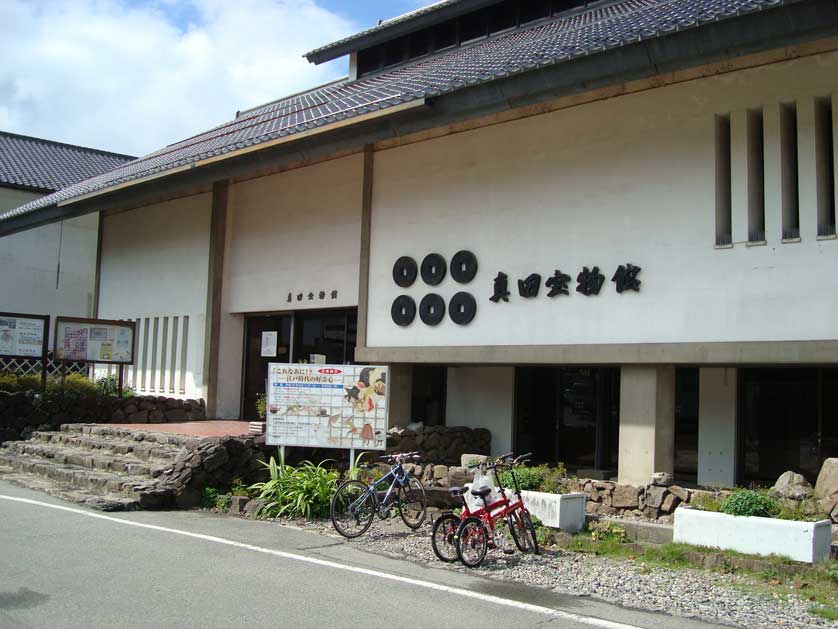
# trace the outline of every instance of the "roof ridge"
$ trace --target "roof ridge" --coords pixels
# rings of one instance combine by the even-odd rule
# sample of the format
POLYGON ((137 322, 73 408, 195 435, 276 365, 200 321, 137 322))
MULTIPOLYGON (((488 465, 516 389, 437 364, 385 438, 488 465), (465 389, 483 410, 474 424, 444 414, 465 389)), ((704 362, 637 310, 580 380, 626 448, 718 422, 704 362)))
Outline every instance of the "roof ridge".
POLYGON ((0 135, 31 141, 39 142, 39 143, 65 147, 103 155, 107 155, 124 158, 131 160, 137 159, 137 156, 118 153, 86 146, 67 143, 34 136, 25 135, 7 131, 0 130, 0 135))

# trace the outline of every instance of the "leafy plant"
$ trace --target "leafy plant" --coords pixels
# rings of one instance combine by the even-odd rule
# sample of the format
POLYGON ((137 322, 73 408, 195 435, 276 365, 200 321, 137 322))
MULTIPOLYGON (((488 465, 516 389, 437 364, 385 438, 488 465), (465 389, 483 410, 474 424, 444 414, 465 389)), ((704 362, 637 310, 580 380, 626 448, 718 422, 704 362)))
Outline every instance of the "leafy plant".
POLYGON ((216 497, 214 505, 213 505, 216 510, 223 511, 227 511, 229 508, 232 499, 230 494, 221 494, 216 497))
POLYGON ((591 522, 588 527, 591 534, 591 539, 596 542, 601 541, 614 541, 620 543, 626 542, 626 530, 622 527, 613 522, 591 522))
POLYGON ((41 388, 41 381, 40 377, 32 375, 21 375, 10 372, 4 372, 0 374, 0 391, 4 391, 10 393, 37 390, 41 388))
POLYGON ((720 512, 722 502, 718 496, 714 494, 704 493, 697 493, 691 498, 689 505, 697 509, 712 512, 720 512))
MULTIPOLYGON (((99 378, 95 382, 96 392, 99 397, 117 397, 119 389, 119 379, 117 374, 113 374, 99 378)), ((128 397, 134 394, 130 387, 123 384, 123 397, 128 397)))
POLYGON ((200 503, 201 508, 211 508, 215 507, 217 501, 219 496, 218 489, 210 487, 205 487, 202 492, 200 503))
POLYGON ((832 564, 826 571, 827 576, 834 581, 838 581, 838 564, 832 564))
POLYGON ((47 394, 61 396, 76 399, 93 398, 97 396, 97 386, 82 374, 74 373, 68 375, 61 381, 60 379, 54 380, 47 385, 47 394))
POLYGON ((325 517, 329 512, 331 499, 336 489, 336 483, 339 477, 336 471, 305 461, 296 467, 285 465, 281 458, 278 463, 272 456, 268 463, 263 463, 269 471, 269 480, 252 485, 251 490, 259 492, 258 497, 266 502, 259 512, 259 517, 277 517, 284 516, 312 518, 325 517))
POLYGON ((231 492, 230 492, 232 496, 239 496, 250 497, 251 493, 248 486, 244 484, 241 478, 237 477, 234 477, 231 484, 231 492))
MULTIPOLYGON (((531 467, 520 467, 515 469, 514 474, 518 481, 518 486, 522 490, 540 491, 550 493, 562 493, 567 491, 566 478, 567 474, 564 464, 560 462, 554 467, 543 465, 531 467)), ((501 473, 501 481, 505 487, 514 487, 514 481, 511 470, 507 470, 501 473)))
POLYGON ((255 404, 258 418, 264 420, 267 416, 267 398, 266 394, 262 393, 257 393, 255 404))
POLYGON ((722 502, 720 510, 724 513, 736 516, 767 517, 773 517, 779 513, 780 507, 775 499, 752 490, 736 490, 722 502))

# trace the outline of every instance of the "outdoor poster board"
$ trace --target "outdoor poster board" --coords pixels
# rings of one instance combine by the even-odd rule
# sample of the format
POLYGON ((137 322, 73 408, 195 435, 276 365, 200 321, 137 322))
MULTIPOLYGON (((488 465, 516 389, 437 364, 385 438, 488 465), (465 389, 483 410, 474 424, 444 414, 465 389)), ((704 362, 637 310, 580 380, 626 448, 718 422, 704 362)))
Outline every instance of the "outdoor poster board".
POLYGON ((268 445, 336 448, 374 450, 384 450, 386 446, 386 432, 388 424, 388 409, 389 381, 387 367, 346 365, 270 363, 268 369, 266 440, 268 445))
POLYGON ((41 359, 45 358, 48 351, 49 316, 14 313, 0 313, 0 356, 12 358, 22 358, 41 359))
POLYGON ((128 365, 133 364, 135 343, 135 323, 131 321, 122 321, 57 317, 55 327, 54 356, 56 360, 72 362, 91 362, 107 364, 128 365))

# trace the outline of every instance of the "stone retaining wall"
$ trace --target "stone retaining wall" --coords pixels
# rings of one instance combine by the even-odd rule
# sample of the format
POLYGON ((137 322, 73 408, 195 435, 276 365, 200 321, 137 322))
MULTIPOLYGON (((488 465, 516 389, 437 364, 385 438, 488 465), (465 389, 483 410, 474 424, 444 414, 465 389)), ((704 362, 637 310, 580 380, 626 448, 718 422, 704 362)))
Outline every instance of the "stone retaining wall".
POLYGON ((179 400, 171 398, 150 396, 125 398, 109 397, 79 397, 56 394, 43 394, 31 392, 6 393, 0 390, 0 442, 27 439, 33 431, 55 429, 63 423, 171 423, 206 419, 206 408, 203 400, 179 400))
POLYGON ((423 462, 441 465, 459 465, 462 455, 468 453, 489 454, 491 447, 491 433, 488 429, 465 427, 431 426, 412 430, 401 428, 392 428, 387 433, 387 453, 419 451, 423 462))

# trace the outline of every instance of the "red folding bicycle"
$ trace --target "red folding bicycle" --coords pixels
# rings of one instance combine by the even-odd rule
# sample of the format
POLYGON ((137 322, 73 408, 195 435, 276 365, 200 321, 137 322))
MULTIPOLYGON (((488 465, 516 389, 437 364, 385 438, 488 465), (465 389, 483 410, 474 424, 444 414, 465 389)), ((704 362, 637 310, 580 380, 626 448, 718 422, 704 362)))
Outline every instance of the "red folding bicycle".
POLYGON ((490 503, 486 500, 491 491, 490 487, 473 488, 471 494, 478 497, 484 502, 484 507, 479 514, 463 518, 454 539, 458 558, 466 567, 475 568, 481 565, 490 546, 498 547, 503 545, 503 530, 496 525, 503 520, 508 527, 517 548, 524 553, 532 552, 538 555, 539 549, 535 531, 529 512, 524 505, 514 468, 527 460, 530 454, 523 455, 511 461, 513 454, 501 456, 495 463, 486 465, 486 469, 491 471, 500 490, 501 498, 490 503), (498 472, 499 467, 511 470, 515 489, 512 502, 507 496, 498 472))

